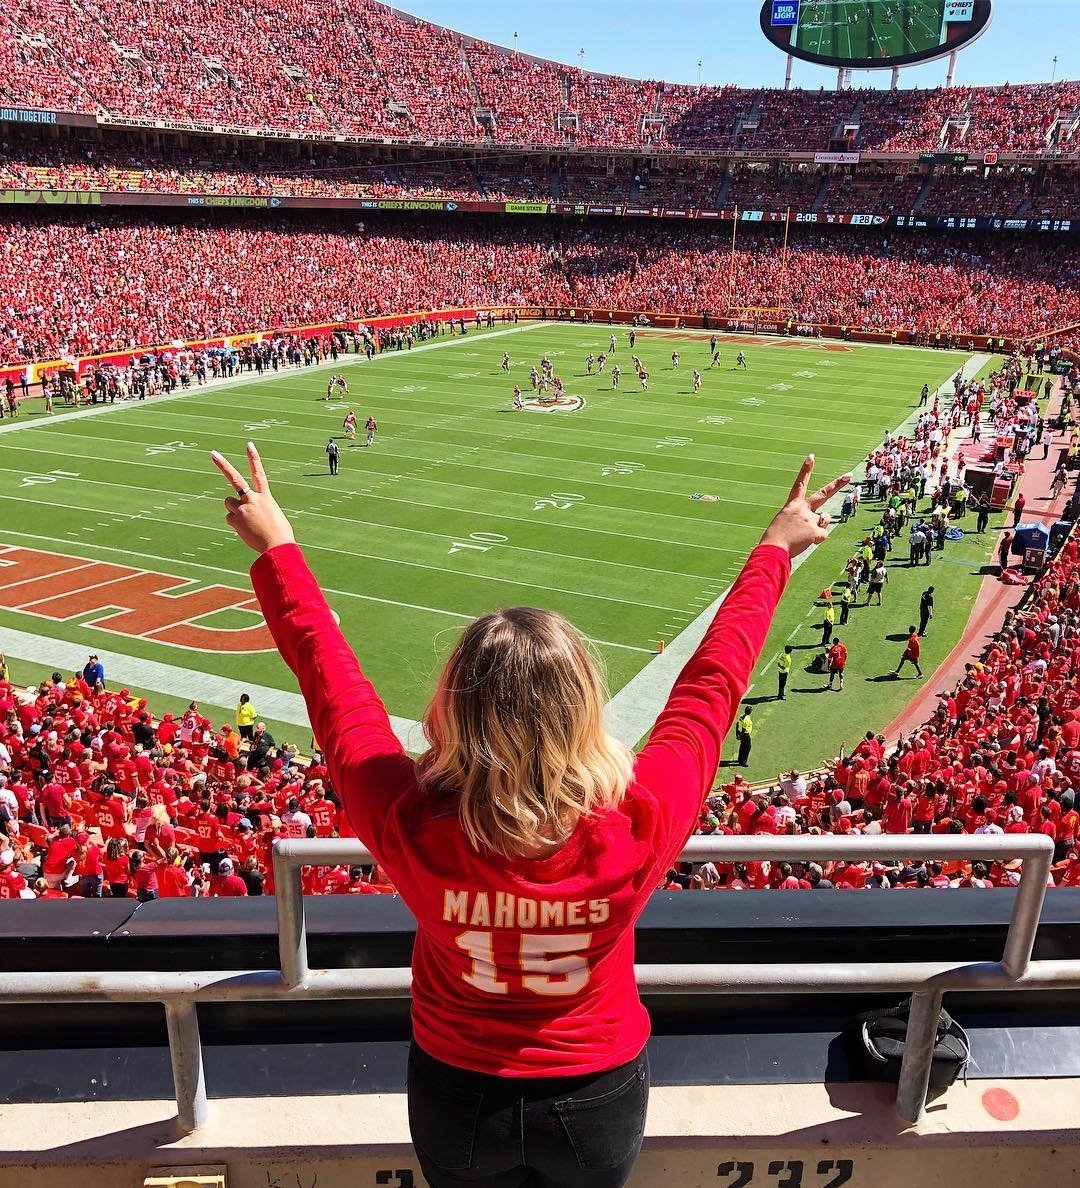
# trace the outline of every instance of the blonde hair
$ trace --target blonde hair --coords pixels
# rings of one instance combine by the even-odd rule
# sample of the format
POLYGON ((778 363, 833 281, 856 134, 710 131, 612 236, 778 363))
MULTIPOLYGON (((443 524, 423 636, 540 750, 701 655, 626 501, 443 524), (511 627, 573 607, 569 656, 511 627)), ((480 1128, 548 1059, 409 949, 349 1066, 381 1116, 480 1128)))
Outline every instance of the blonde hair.
POLYGON ((421 788, 428 796, 455 799, 463 831, 475 850, 489 849, 508 857, 529 853, 545 843, 556 849, 571 836, 581 816, 619 804, 631 779, 634 757, 630 749, 607 734, 603 725, 604 684, 578 631, 557 613, 529 608, 512 608, 482 616, 465 630, 448 661, 423 722, 430 749, 417 760, 421 788))

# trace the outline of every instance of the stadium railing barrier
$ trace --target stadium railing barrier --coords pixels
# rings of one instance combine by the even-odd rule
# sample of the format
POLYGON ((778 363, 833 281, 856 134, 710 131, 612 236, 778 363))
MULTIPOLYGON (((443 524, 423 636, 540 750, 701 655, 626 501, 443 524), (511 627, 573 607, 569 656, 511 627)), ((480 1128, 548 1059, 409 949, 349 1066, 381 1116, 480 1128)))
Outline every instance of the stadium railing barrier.
MULTIPOLYGON (((1044 990, 1080 987, 1080 960, 1031 960, 1053 856, 1053 842, 1045 835, 924 836, 882 835, 874 837, 793 836, 789 837, 735 836, 691 838, 682 852, 683 860, 732 862, 888 859, 1025 859, 1000 960, 973 962, 852 962, 791 965, 780 962, 753 964, 640 965, 635 968, 639 986, 646 994, 843 993, 911 993, 912 1004, 895 1108, 905 1123, 918 1122, 925 1107, 938 1016, 945 991, 1044 990)), ((0 1003, 161 1002, 165 1009, 179 1128, 188 1134, 207 1121, 209 1116, 197 1003, 226 1001, 407 998, 412 974, 408 968, 309 969, 301 871, 304 866, 372 862, 372 854, 358 841, 335 839, 277 840, 273 849, 280 970, 0 973, 0 1003)))

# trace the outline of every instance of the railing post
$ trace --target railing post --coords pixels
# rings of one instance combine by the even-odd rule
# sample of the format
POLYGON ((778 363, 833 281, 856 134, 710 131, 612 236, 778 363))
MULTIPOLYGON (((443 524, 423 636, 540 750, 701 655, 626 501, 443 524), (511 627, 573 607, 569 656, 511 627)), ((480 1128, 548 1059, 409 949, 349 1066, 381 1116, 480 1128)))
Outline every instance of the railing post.
POLYGON ((179 1127, 187 1135, 207 1121, 208 1111, 201 1040, 196 1004, 182 999, 171 999, 164 1002, 179 1127))
POLYGON ((1045 847, 1025 858, 1019 883, 1017 887, 1002 959, 1002 967, 1010 978, 1017 979, 1025 973, 1030 962, 1043 907, 1053 852, 1052 842, 1047 837, 1045 847))
POLYGON ((922 1116, 926 1101, 939 1015, 942 1002, 942 992, 934 990, 917 992, 912 995, 895 1108, 901 1119, 910 1124, 916 1124, 922 1116))
POLYGON ((309 973, 301 864, 290 861, 287 855, 287 843, 275 843, 273 858, 279 941, 279 951, 282 974, 286 986, 293 987, 305 982, 309 973))

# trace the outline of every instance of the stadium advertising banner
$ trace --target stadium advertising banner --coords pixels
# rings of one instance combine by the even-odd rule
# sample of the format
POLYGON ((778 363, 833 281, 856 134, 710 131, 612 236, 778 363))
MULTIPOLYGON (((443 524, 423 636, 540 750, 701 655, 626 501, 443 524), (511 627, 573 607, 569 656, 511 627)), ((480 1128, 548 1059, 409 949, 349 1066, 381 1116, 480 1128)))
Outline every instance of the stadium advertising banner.
POLYGON ((107 196, 99 191, 58 191, 11 189, 2 189, 0 193, 0 205, 9 204, 38 204, 62 206, 101 205, 107 196))
POLYGON ((20 123, 43 124, 57 124, 59 112, 49 110, 0 106, 0 121, 6 121, 20 123))
POLYGON ((760 15, 760 26, 767 39, 782 51, 817 65, 863 69, 889 68, 933 60, 964 47, 983 33, 991 20, 992 0, 764 0, 760 15))
POLYGON ((1080 219, 1020 218, 957 215, 937 216, 894 215, 870 211, 833 213, 784 210, 685 208, 561 203, 512 203, 478 200, 437 200, 332 198, 288 196, 136 193, 127 191, 63 191, 0 189, 0 205, 113 206, 218 208, 216 209, 394 211, 479 213, 498 214, 513 206, 513 213, 538 215, 632 217, 703 220, 755 224, 803 224, 821 226, 852 226, 951 231, 1027 231, 1069 233, 1080 232, 1080 219))

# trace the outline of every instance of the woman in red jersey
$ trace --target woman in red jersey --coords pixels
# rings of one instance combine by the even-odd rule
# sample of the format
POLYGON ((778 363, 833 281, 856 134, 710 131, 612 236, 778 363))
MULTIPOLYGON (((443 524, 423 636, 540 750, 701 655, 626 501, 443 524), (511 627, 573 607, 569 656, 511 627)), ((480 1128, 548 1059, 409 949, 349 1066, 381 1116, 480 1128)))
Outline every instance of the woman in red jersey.
POLYGON ((249 481, 218 454, 212 458, 236 492, 226 500, 227 521, 259 557, 251 568, 253 587, 282 656, 296 674, 336 789, 357 835, 369 846, 416 918, 409 1091, 410 1126, 421 1167, 433 1187, 462 1184, 543 1188, 617 1188, 627 1181, 640 1147, 648 1098, 647 1017, 633 977, 634 923, 695 825, 730 727, 797 554, 825 539, 828 519, 819 508, 849 480, 845 475, 806 497, 814 458, 804 462, 786 503, 766 531, 674 688, 642 752, 636 756, 603 729, 604 689, 581 636, 561 615, 519 607, 485 615, 465 629, 446 666, 423 724, 431 748, 414 762, 393 733, 386 710, 341 632, 270 490, 258 453, 248 444, 249 481))

